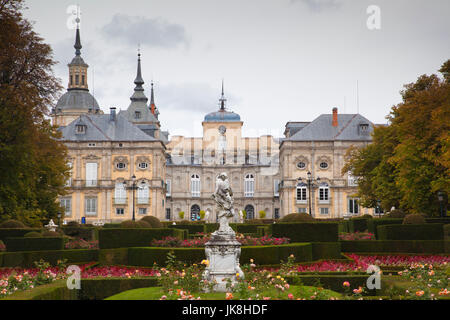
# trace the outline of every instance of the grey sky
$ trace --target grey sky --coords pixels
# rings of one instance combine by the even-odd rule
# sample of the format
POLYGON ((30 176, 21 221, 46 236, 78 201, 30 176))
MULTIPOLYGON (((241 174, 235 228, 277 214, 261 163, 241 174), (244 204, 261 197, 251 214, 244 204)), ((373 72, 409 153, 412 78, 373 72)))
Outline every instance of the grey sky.
MULTIPOLYGON (((172 134, 201 135, 201 122, 205 114, 217 110, 220 93, 221 79, 225 78, 225 92, 230 110, 239 113, 244 123, 244 133, 251 136, 270 133, 281 137, 286 121, 310 121, 337 106, 340 112, 356 113, 356 82, 359 82, 359 113, 376 123, 384 123, 391 106, 402 101, 399 92, 405 84, 415 81, 420 74, 436 73, 442 63, 450 57, 450 1, 446 0, 230 0, 175 0, 123 1, 77 0, 82 12, 81 23, 82 56, 89 65, 89 85, 104 112, 109 112, 109 107, 127 108, 133 91, 136 72, 136 58, 138 41, 141 45, 142 67, 146 95, 150 97, 150 81, 154 79, 156 99, 162 126, 172 134), (370 4, 381 8, 381 30, 369 30, 365 24, 369 16, 365 11, 370 4), (92 86, 94 72, 96 87, 92 86)), ((67 64, 74 55, 73 43, 75 31, 68 29, 66 23, 70 16, 66 11, 69 5, 76 5, 77 1, 53 0, 34 0, 26 2, 29 8, 24 15, 36 22, 35 29, 54 49, 56 60, 60 62, 54 71, 66 86, 68 77, 67 64)))

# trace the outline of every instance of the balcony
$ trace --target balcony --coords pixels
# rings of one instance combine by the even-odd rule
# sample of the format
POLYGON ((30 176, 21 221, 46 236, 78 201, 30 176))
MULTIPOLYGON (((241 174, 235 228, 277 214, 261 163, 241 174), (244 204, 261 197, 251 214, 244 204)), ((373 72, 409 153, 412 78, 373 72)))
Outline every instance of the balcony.
POLYGON ((127 202, 127 198, 125 197, 121 197, 117 198, 113 198, 114 205, 115 204, 126 204, 127 202))
POLYGON ((148 204, 149 202, 149 198, 147 197, 138 197, 137 200, 137 204, 148 204))
POLYGON ((329 198, 327 199, 318 199, 318 203, 321 204, 329 204, 331 203, 331 199, 329 198))
POLYGON ((299 204, 307 204, 307 200, 305 199, 306 200, 296 199, 296 203, 299 204))
POLYGON ((85 183, 86 183, 85 186, 88 187, 96 187, 98 183, 98 181, 96 180, 86 180, 85 183))

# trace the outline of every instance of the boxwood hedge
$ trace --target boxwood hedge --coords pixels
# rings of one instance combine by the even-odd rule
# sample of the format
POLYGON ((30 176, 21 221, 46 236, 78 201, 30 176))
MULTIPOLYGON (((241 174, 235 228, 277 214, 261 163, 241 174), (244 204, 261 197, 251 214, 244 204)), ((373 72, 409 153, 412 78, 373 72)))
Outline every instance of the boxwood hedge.
POLYGON ((33 232, 39 232, 39 234, 42 230, 43 229, 35 228, 0 228, 0 240, 4 241, 7 238, 19 237, 23 237, 26 233, 33 232))
POLYGON ((376 238, 377 240, 378 238, 378 234, 377 227, 383 225, 403 224, 403 218, 375 218, 373 219, 368 219, 367 223, 369 232, 374 234, 376 238))
POLYGON ((272 230, 272 237, 285 237, 290 238, 291 243, 298 242, 333 242, 338 241, 338 223, 334 222, 310 222, 306 223, 276 223, 271 226, 272 230))
POLYGON ((120 228, 114 229, 103 229, 99 230, 99 248, 103 249, 120 248, 131 247, 150 246, 153 239, 161 239, 168 236, 174 236, 182 238, 185 233, 177 229, 169 228, 163 228, 159 229, 153 228, 140 228, 132 229, 120 228))
POLYGON ((177 224, 175 225, 170 225, 167 227, 171 228, 188 230, 189 234, 194 235, 192 234, 200 233, 204 233, 206 228, 205 229, 205 224, 177 224))
POLYGON ((36 237, 30 238, 16 237, 13 238, 6 238, 4 241, 6 248, 7 252, 26 251, 54 250, 62 250, 64 247, 63 237, 36 237))
POLYGON ((377 227, 377 229, 379 240, 441 240, 444 238, 443 233, 443 224, 403 224, 401 225, 382 225, 377 227))
POLYGON ((450 241, 438 240, 365 240, 356 240, 354 241, 341 241, 341 248, 342 252, 353 253, 418 253, 422 254, 426 253, 429 254, 450 253, 450 241))

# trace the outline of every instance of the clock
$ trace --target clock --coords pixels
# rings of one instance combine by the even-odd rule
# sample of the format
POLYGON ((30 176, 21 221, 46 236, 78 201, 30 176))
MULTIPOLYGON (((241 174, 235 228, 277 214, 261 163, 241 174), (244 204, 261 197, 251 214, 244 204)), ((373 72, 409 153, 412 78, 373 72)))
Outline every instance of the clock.
POLYGON ((219 133, 223 135, 224 135, 226 131, 226 127, 222 125, 221 125, 218 130, 219 130, 219 133))

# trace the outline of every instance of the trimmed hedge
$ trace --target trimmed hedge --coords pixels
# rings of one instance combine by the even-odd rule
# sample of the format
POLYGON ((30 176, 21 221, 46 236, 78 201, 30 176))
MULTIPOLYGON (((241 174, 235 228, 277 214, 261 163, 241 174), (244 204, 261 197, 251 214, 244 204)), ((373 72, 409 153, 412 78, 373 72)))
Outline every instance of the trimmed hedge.
POLYGON ((98 233, 97 228, 93 227, 85 227, 67 226, 63 226, 61 230, 65 233, 63 234, 73 237, 80 238, 87 241, 97 240, 98 238, 98 233))
POLYGON ((15 252, 10 252, 0 253, 0 267, 24 267, 22 268, 34 267, 34 262, 42 259, 48 262, 52 265, 56 265, 58 260, 67 259, 67 264, 95 262, 99 260, 99 250, 93 249, 74 249, 72 250, 63 250, 41 251, 15 252))
POLYGON ((26 233, 33 232, 37 232, 41 233, 42 229, 38 228, 20 228, 22 229, 14 228, 0 228, 0 240, 4 241, 7 238, 19 237, 23 237, 26 233))
POLYGON ((441 240, 444 238, 443 233, 443 224, 403 224, 401 225, 382 225, 377 227, 378 235, 380 240, 441 240))
POLYGON ((99 250, 98 259, 99 263, 102 265, 128 265, 128 248, 117 248, 113 249, 103 249, 99 250))
POLYGON ((418 253, 422 254, 426 253, 431 254, 450 253, 450 241, 436 240, 384 240, 386 241, 378 240, 358 240, 354 241, 341 241, 341 251, 348 253, 418 253))
POLYGON ((292 253, 295 257, 295 262, 313 261, 312 252, 312 245, 309 243, 298 243, 294 244, 267 246, 244 246, 241 248, 240 263, 243 264, 248 264, 251 258, 255 260, 255 264, 262 265, 275 265, 280 264, 281 261, 287 261, 288 258, 292 253))
POLYGON ((338 222, 338 232, 341 233, 348 233, 350 232, 348 220, 343 220, 338 222))
POLYGON ((205 231, 205 224, 178 224, 174 225, 170 225, 167 227, 171 228, 176 229, 183 229, 188 230, 189 234, 194 235, 192 234, 199 233, 204 233, 205 231))
POLYGON ((435 223, 450 224, 450 217, 437 217, 435 218, 425 218, 426 222, 429 223, 435 223))
POLYGON ((172 236, 180 237, 182 233, 171 228, 160 229, 152 228, 138 228, 134 229, 130 228, 119 228, 115 229, 103 229, 99 230, 99 249, 105 249, 118 248, 133 247, 150 246, 153 239, 161 240, 163 237, 172 236))
POLYGON ((219 223, 206 223, 205 226, 205 231, 206 233, 210 233, 214 232, 219 229, 219 223))
POLYGON ((373 219, 369 219, 367 223, 369 232, 374 234, 376 238, 377 240, 378 238, 378 234, 377 227, 383 225, 403 224, 403 218, 375 218, 373 219))
POLYGON ((313 242, 312 245, 312 260, 331 259, 338 259, 342 258, 341 253, 341 246, 340 242, 313 242))
POLYGON ((314 222, 310 223, 279 223, 271 225, 272 231, 272 237, 286 237, 290 239, 291 243, 300 242, 334 242, 338 241, 338 223, 332 222, 314 222))
POLYGON ((257 237, 271 236, 271 230, 270 226, 258 226, 257 229, 257 237))
POLYGON ((352 219, 348 220, 349 232, 353 233, 356 232, 363 232, 367 230, 368 230, 368 221, 373 219, 366 218, 360 217, 356 217, 358 218, 350 218, 352 219))
POLYGON ((6 248, 7 252, 30 251, 37 251, 60 250, 64 250, 64 242, 62 237, 42 237, 24 238, 20 238, 16 237, 14 238, 6 238, 4 241, 6 248))
POLYGON ((245 234, 246 233, 251 233, 256 234, 257 232, 257 228, 266 226, 268 225, 262 224, 242 224, 230 223, 230 227, 235 231, 239 233, 245 234))
POLYGON ((133 278, 129 279, 123 278, 94 279, 81 279, 81 289, 72 291, 78 291, 78 300, 102 300, 108 297, 119 293, 125 291, 139 288, 152 287, 158 286, 158 282, 157 278, 153 277, 145 277, 141 278, 133 278))
POLYGON ((128 248, 128 265, 133 266, 152 267, 155 262, 160 266, 166 266, 167 254, 173 250, 177 260, 181 261, 187 264, 191 264, 195 263, 199 264, 205 257, 205 248, 175 248, 155 247, 150 248, 128 248))

